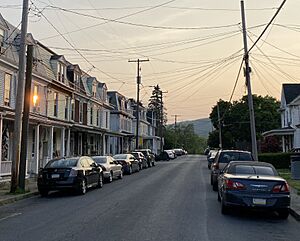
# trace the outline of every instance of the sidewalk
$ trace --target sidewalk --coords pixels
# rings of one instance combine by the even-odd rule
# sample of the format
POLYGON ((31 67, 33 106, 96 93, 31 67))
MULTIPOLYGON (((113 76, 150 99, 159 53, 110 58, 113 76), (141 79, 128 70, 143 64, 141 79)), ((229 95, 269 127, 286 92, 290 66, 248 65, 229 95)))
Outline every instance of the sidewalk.
POLYGON ((23 194, 10 194, 10 179, 7 179, 3 178, 5 179, 0 179, 0 206, 15 202, 16 201, 21 200, 26 198, 31 197, 38 194, 38 192, 35 178, 30 178, 26 179, 26 184, 25 188, 26 192, 23 194))

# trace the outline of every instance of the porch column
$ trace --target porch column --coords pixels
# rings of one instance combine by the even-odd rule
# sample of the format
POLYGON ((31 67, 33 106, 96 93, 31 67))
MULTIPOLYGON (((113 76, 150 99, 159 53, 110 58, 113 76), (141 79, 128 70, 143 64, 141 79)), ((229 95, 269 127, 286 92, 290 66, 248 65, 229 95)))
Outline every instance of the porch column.
POLYGON ((283 152, 286 152, 285 141, 285 136, 282 136, 282 148, 283 152))
POLYGON ((35 128, 35 136, 34 157, 35 167, 33 171, 36 174, 38 174, 39 168, 39 144, 40 140, 39 139, 40 136, 39 135, 40 125, 38 124, 35 128))
POLYGON ((53 138, 54 128, 52 125, 50 128, 50 146, 49 150, 50 152, 49 156, 50 160, 53 159, 53 138))
POLYGON ((70 156, 70 146, 71 132, 69 127, 67 130, 67 143, 66 152, 66 156, 70 156))
POLYGON ((60 153, 61 155, 59 156, 64 157, 65 155, 65 128, 63 128, 65 127, 61 128, 61 142, 60 153))
POLYGON ((106 151, 106 145, 105 136, 103 133, 102 138, 102 151, 101 155, 106 155, 107 154, 106 151))
POLYGON ((3 118, 1 113, 0 118, 0 180, 1 178, 1 172, 2 174, 1 169, 2 155, 2 138, 3 124, 3 118))

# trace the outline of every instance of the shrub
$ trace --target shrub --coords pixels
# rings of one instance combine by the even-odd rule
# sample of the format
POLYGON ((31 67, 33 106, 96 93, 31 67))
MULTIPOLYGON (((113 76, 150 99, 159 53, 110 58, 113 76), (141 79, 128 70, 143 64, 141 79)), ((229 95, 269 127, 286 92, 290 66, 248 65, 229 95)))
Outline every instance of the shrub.
POLYGON ((289 169, 290 167, 290 156, 296 153, 264 153, 258 155, 258 160, 261 162, 266 162, 271 164, 277 169, 289 169))

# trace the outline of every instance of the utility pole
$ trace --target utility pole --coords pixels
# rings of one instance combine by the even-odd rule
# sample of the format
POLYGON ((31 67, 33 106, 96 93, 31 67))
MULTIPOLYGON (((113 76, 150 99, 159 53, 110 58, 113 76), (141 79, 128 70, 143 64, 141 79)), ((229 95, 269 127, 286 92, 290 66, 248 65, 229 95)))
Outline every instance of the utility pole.
POLYGON ((141 77, 140 74, 140 63, 142 62, 146 62, 150 60, 148 59, 138 59, 136 60, 130 60, 127 62, 136 62, 137 64, 137 99, 136 116, 136 149, 140 148, 139 147, 139 114, 140 92, 141 77))
POLYGON ((21 148, 20 160, 19 173, 19 188, 23 191, 25 191, 25 182, 26 171, 27 149, 28 143, 27 141, 28 137, 29 117, 30 109, 30 105, 32 101, 31 94, 32 73, 33 59, 33 45, 28 45, 27 50, 26 72, 25 89, 25 98, 24 107, 23 118, 22 127, 21 148))
POLYGON ((245 72, 245 73, 247 89, 248 91, 248 102, 250 118, 251 137, 252 143, 252 154, 255 160, 258 160, 258 155, 257 146, 256 135, 255 118, 253 104, 253 100, 251 87, 250 76, 250 72, 251 70, 249 66, 249 56, 247 42, 246 21, 244 5, 244 1, 242 0, 241 1, 241 9, 242 25, 243 31, 244 51, 245 72))
POLYGON ((177 118, 181 115, 176 114, 171 116, 174 116, 174 122, 175 136, 175 148, 177 148, 177 118))
POLYGON ((20 159, 20 153, 22 122, 22 114, 24 103, 24 89, 25 83, 24 79, 25 73, 25 66, 26 44, 26 39, 28 23, 29 0, 23 0, 22 21, 20 40, 19 63, 18 81, 17 90, 15 109, 14 133, 13 144, 12 160, 11 175, 11 183, 10 192, 14 192, 17 190, 18 182, 19 165, 20 159))
POLYGON ((163 105, 163 95, 164 93, 168 93, 168 91, 163 92, 162 90, 158 91, 160 92, 160 109, 161 107, 160 112, 161 110, 160 117, 160 150, 162 153, 163 149, 163 127, 164 113, 163 108, 164 110, 163 105))
POLYGON ((217 109, 218 119, 219 133, 219 148, 222 149, 222 128, 220 116, 219 103, 217 103, 217 109))

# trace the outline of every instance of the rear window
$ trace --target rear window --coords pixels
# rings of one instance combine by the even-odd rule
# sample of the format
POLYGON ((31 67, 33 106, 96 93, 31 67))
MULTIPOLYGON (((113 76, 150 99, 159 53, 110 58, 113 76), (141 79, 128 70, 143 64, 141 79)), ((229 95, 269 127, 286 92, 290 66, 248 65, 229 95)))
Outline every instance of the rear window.
POLYGON ((244 152, 222 152, 220 155, 219 161, 217 162, 222 163, 228 163, 232 161, 252 161, 253 159, 252 155, 250 153, 244 152))
POLYGON ((97 158, 92 158, 96 161, 94 162, 101 163, 106 163, 106 157, 95 157, 97 158))
POLYGON ((261 166, 243 165, 234 165, 236 166, 231 166, 233 167, 229 169, 228 173, 232 174, 249 175, 254 175, 271 176, 277 176, 277 172, 271 167, 265 166, 261 166))
POLYGON ((126 159, 127 157, 127 155, 125 154, 121 154, 113 156, 113 158, 118 159, 126 159))
POLYGON ((48 168, 66 168, 75 167, 77 165, 78 159, 59 159, 57 160, 53 160, 48 163, 45 167, 48 168))

